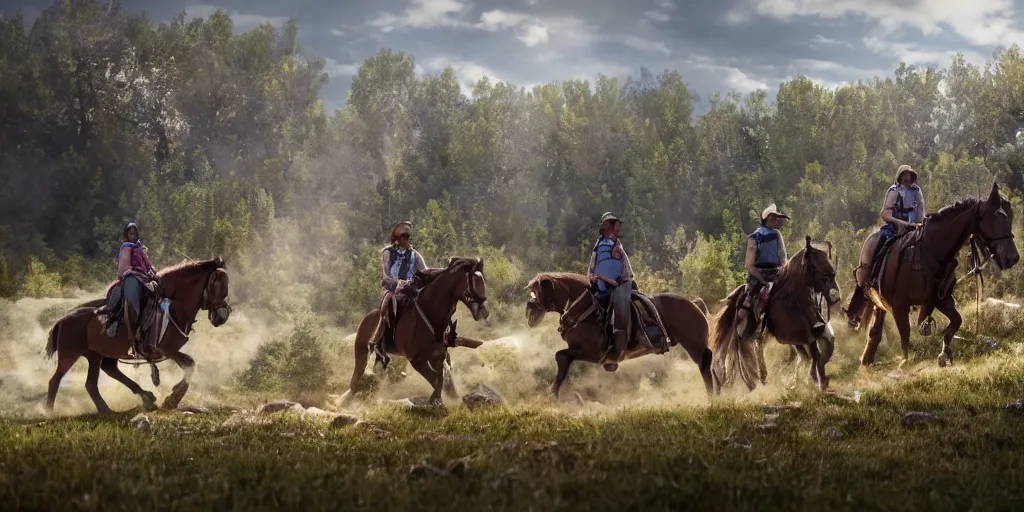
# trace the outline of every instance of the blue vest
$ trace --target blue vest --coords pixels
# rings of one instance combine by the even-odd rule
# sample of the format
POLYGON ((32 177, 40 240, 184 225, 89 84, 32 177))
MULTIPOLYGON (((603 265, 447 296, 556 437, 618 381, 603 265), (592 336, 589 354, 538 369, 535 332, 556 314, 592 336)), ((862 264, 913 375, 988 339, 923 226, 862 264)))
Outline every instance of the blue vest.
MULTIPOLYGON (((892 215, 894 218, 913 223, 920 222, 917 214, 918 194, 917 192, 921 189, 915 184, 908 189, 900 190, 898 185, 892 184, 887 191, 886 196, 890 193, 895 192, 896 198, 892 215)), ((887 223, 891 229, 896 230, 897 226, 892 223, 887 223)))
POLYGON ((755 266, 759 268, 776 268, 780 267, 785 263, 782 258, 779 232, 761 226, 747 237, 755 240, 757 249, 755 260, 755 266))
POLYGON ((405 280, 411 280, 415 273, 415 252, 411 249, 399 249, 393 246, 390 246, 384 249, 389 252, 389 261, 388 276, 394 279, 405 280))
MULTIPOLYGON (((608 278, 616 281, 622 274, 624 266, 624 262, 620 253, 618 259, 615 258, 613 251, 617 244, 616 240, 602 237, 596 244, 593 251, 596 253, 594 274, 608 278)), ((598 280, 597 283, 599 295, 606 295, 609 291, 608 285, 604 281, 598 280)))

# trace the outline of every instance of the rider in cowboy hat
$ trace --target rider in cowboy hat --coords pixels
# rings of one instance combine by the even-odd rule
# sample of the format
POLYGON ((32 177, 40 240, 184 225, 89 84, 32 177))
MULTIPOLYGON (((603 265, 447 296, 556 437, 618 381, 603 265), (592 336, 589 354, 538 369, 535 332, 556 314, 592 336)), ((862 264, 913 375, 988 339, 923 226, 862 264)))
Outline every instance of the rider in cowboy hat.
MULTIPOLYGON (((624 329, 630 325, 630 304, 635 286, 632 269, 627 255, 618 236, 621 228, 621 221, 609 211, 601 217, 600 236, 592 251, 587 275, 590 282, 596 285, 596 295, 602 306, 612 305, 613 344, 613 352, 609 354, 609 359, 616 361, 624 355, 630 333, 624 329)), ((650 300, 641 294, 636 295, 644 301, 651 313, 655 318, 662 333, 664 342, 658 348, 662 353, 668 350, 669 337, 656 308, 650 300)))
POLYGON ((789 216, 779 212, 773 202, 761 212, 761 226, 748 236, 745 260, 745 267, 748 273, 746 293, 742 304, 737 314, 737 332, 742 337, 749 335, 756 325, 756 319, 760 317, 759 306, 757 298, 762 290, 777 278, 779 271, 787 259, 783 237, 778 230, 789 216))
POLYGON ((410 296, 414 295, 416 290, 412 286, 412 279, 416 272, 428 269, 422 257, 411 245, 412 225, 411 221, 403 221, 396 224, 392 229, 390 238, 391 244, 382 250, 382 279, 381 284, 385 291, 385 297, 392 299, 383 301, 384 306, 391 305, 381 308, 378 331, 382 326, 386 327, 385 334, 393 337, 393 330, 387 321, 389 309, 396 307, 394 295, 398 293, 403 293, 410 296))

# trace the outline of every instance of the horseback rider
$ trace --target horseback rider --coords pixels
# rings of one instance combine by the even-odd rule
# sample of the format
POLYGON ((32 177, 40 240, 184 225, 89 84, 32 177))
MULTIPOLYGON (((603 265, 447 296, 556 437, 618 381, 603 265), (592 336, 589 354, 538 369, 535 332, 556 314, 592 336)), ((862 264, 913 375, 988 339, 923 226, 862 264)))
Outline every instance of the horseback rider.
POLYGON ((402 221, 394 226, 391 233, 391 245, 382 249, 382 279, 381 284, 385 292, 385 296, 382 304, 378 326, 378 330, 384 327, 384 333, 389 339, 394 336, 393 328, 388 320, 389 311, 397 307, 397 294, 403 294, 409 297, 414 297, 417 291, 413 278, 418 271, 428 270, 421 255, 411 245, 412 225, 411 221, 402 221))
MULTIPOLYGON (((123 229, 124 240, 119 249, 118 255, 117 280, 109 295, 107 304, 108 318, 105 333, 110 337, 115 337, 120 323, 124 323, 125 314, 133 312, 136 322, 141 322, 143 309, 156 291, 157 273, 150 260, 146 251, 139 238, 139 229, 136 223, 128 222, 123 229), (132 312, 123 310, 122 302, 127 302, 132 312)), ((148 352, 150 341, 143 339, 138 348, 141 352, 148 352)), ((138 329, 138 324, 131 327, 138 329)))
POLYGON ((779 231, 785 219, 791 219, 788 215, 781 213, 777 210, 776 204, 772 203, 761 212, 761 226, 747 237, 745 267, 748 273, 745 297, 737 313, 737 332, 741 338, 752 333, 761 314, 759 300, 760 292, 778 277, 779 272, 787 260, 787 256, 783 237, 779 231))
POLYGON ((880 217, 885 223, 878 231, 867 239, 862 249, 859 266, 856 271, 857 288, 854 293, 861 294, 871 277, 871 272, 875 259, 880 251, 890 240, 920 226, 925 216, 925 203, 922 190, 918 184, 918 174, 908 165, 902 165, 898 168, 894 183, 887 189, 880 217))
MULTIPOLYGON (((587 276, 598 301, 605 309, 610 303, 612 311, 612 351, 609 355, 609 359, 618 360, 624 355, 630 333, 624 329, 630 325, 631 299, 636 288, 633 272, 628 257, 619 238, 621 221, 609 211, 602 215, 598 239, 593 248, 588 268, 587 276)), ((643 301, 655 319, 662 334, 663 342, 657 348, 661 354, 668 350, 669 340, 668 332, 661 320, 659 313, 649 298, 637 292, 636 296, 643 301)), ((647 338, 641 334, 640 339, 647 338)))

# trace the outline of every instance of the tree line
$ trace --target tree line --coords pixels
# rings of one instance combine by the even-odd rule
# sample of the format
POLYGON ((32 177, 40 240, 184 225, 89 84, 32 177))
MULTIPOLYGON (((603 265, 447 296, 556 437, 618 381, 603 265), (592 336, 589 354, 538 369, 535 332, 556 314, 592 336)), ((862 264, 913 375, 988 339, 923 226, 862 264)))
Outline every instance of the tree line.
MULTIPOLYGON (((487 259, 490 295, 508 302, 522 299, 524 282, 536 271, 584 269, 602 211, 613 211, 624 219, 623 237, 644 292, 674 291, 718 300, 742 279, 743 237, 758 225, 758 213, 771 201, 794 217, 784 231, 791 247, 806 234, 838 246, 842 282, 848 286, 861 241, 877 224, 883 195, 900 163, 917 168, 930 212, 964 195, 978 195, 998 179, 1018 209, 1024 189, 1024 80, 1024 58, 1017 47, 997 51, 983 67, 957 56, 944 68, 901 65, 889 76, 828 89, 801 75, 781 84, 772 103, 765 92, 711 94, 709 111, 695 115, 696 95, 679 71, 648 72, 621 82, 606 75, 525 88, 484 78, 465 92, 450 67, 437 74, 416 75, 414 56, 384 48, 358 68, 345 108, 327 113, 319 93, 328 79, 323 60, 298 47, 296 21, 237 34, 226 11, 191 20, 182 13, 168 23, 157 23, 114 2, 60 0, 29 24, 18 14, 0 19, 0 297, 44 296, 110 281, 123 222, 136 220, 155 263, 223 255, 241 279, 232 281, 235 298, 260 307, 281 308, 280 296, 301 297, 303 306, 348 320, 374 306, 378 298, 379 253, 391 224, 409 218, 416 227, 414 243, 431 265, 442 265, 448 256, 475 254, 487 259)), ((1020 293, 1016 271, 1007 272, 986 288, 991 293, 1020 293)))

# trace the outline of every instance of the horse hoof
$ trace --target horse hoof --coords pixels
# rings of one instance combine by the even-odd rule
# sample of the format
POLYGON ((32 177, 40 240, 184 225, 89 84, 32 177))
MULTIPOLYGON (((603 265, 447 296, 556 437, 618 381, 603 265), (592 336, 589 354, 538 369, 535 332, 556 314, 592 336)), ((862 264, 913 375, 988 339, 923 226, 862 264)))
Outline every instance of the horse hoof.
POLYGON ((151 412, 157 410, 157 400, 156 396, 152 393, 147 393, 142 396, 143 404, 143 410, 147 412, 151 412))
POLYGON ((945 354, 943 354, 938 357, 938 365, 941 367, 953 366, 953 362, 951 357, 945 354))
POLYGON ((618 367, 617 363, 607 363, 603 365, 604 369, 609 372, 614 372, 616 371, 618 367))

